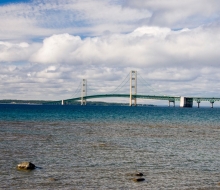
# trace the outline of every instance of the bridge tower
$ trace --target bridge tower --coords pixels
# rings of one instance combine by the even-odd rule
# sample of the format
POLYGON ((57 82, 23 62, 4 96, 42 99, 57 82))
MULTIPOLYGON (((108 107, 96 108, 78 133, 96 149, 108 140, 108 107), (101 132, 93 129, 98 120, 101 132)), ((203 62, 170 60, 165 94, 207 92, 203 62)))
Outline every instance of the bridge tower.
POLYGON ((87 96, 87 80, 86 79, 82 79, 81 95, 81 105, 86 105, 86 101, 85 96, 87 96))
POLYGON ((132 106, 136 106, 137 105, 137 101, 136 96, 133 96, 137 94, 137 71, 130 71, 130 104, 128 105, 132 106))

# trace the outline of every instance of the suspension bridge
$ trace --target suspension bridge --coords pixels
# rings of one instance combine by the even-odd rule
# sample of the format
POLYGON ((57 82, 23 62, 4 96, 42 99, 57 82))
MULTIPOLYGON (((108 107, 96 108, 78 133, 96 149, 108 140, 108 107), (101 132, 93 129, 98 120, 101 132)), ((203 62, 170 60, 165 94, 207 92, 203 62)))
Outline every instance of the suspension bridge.
MULTIPOLYGON (((160 100, 164 100, 168 101, 168 106, 171 106, 172 103, 175 108, 175 104, 178 100, 180 103, 180 107, 191 107, 193 106, 193 102, 197 102, 197 106, 199 109, 201 101, 209 101, 211 105, 211 109, 212 108, 215 101, 220 101, 220 98, 208 97, 188 97, 178 96, 156 95, 151 95, 139 94, 137 90, 138 85, 137 84, 137 71, 132 70, 118 87, 113 91, 111 93, 97 94, 88 95, 88 92, 87 79, 82 79, 81 83, 78 87, 74 95, 75 97, 69 99, 65 99, 57 101, 49 102, 49 104, 59 104, 63 105, 68 104, 75 101, 80 101, 82 105, 86 105, 87 100, 91 99, 104 98, 128 98, 129 100, 129 105, 132 106, 137 106, 137 99, 143 99, 160 100), (125 86, 126 86, 130 92, 131 93, 119 93, 120 89, 121 89, 125 86)), ((139 77, 142 79, 142 83, 147 81, 144 81, 143 77, 139 77)), ((159 93, 155 92, 153 93, 157 94, 159 93)))

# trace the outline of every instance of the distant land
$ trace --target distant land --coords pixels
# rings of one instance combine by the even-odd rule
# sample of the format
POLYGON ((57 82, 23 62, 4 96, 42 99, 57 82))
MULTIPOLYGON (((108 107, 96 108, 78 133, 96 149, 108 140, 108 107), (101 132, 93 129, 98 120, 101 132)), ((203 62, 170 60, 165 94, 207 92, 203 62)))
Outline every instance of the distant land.
POLYGON ((2 99, 4 100, 0 100, 0 103, 3 104, 42 104, 47 102, 51 102, 50 101, 38 100, 24 100, 10 99, 2 99))
MULTIPOLYGON (((37 105, 50 104, 54 102, 55 101, 39 100, 24 100, 8 99, 2 99, 4 100, 0 100, 0 104, 33 104, 37 105)), ((91 101, 87 101, 87 105, 104 106, 127 106, 130 104, 126 103, 115 103, 103 102, 91 101)), ((79 101, 72 101, 72 102, 67 105, 79 105, 82 103, 79 101)), ((138 104, 138 106, 154 106, 156 105, 148 104, 138 104)))

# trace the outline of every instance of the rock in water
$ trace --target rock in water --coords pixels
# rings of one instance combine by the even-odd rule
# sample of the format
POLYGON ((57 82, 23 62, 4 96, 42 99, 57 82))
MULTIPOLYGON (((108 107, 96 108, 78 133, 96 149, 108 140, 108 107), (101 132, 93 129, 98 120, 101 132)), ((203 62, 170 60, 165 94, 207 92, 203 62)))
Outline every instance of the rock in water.
POLYGON ((143 173, 136 173, 135 176, 143 176, 143 173))
POLYGON ((133 180, 133 181, 138 182, 144 181, 146 179, 142 178, 136 178, 134 179, 133 180))
POLYGON ((49 178, 50 181, 57 181, 59 179, 53 178, 49 178))
POLYGON ((28 170, 32 170, 36 168, 36 167, 33 163, 29 162, 23 162, 17 165, 17 169, 28 170))

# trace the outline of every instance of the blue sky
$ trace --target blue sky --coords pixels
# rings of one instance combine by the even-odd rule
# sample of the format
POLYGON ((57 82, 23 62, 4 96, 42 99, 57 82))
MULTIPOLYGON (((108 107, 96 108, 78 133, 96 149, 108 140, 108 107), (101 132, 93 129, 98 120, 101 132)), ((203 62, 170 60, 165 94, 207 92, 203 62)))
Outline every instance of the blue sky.
POLYGON ((33 1, 31 0, 1 0, 0 3, 2 5, 4 5, 14 3, 27 3, 33 1))
POLYGON ((132 69, 137 70, 145 79, 153 89, 157 89, 159 94, 194 96, 220 96, 219 54, 220 44, 220 2, 215 0, 187 0, 183 1, 165 0, 129 0, 125 1, 115 0, 35 0, 31 1, 1 1, 0 6, 0 89, 1 93, 0 99, 49 99, 53 100, 70 98, 83 78, 87 78, 91 85, 96 86, 97 93, 108 93, 122 81, 132 69))

